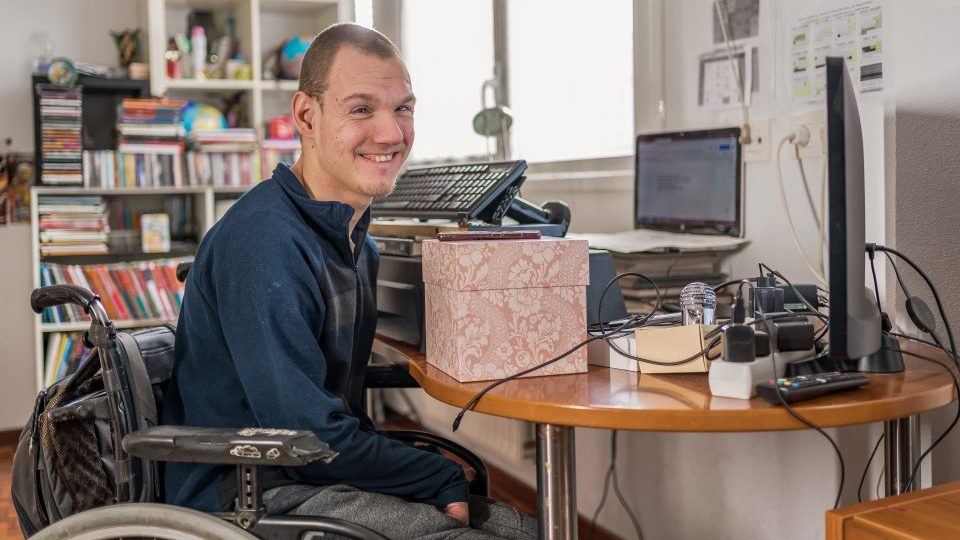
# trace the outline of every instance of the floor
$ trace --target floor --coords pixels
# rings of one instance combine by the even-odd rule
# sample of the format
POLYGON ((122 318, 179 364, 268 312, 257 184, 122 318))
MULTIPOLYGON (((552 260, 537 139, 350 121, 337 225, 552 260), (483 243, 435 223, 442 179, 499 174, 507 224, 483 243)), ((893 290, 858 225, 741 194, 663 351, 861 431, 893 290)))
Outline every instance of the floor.
POLYGON ((15 449, 15 444, 7 444, 0 447, 0 539, 7 540, 19 540, 23 538, 19 528, 16 513, 10 498, 12 460, 15 449))

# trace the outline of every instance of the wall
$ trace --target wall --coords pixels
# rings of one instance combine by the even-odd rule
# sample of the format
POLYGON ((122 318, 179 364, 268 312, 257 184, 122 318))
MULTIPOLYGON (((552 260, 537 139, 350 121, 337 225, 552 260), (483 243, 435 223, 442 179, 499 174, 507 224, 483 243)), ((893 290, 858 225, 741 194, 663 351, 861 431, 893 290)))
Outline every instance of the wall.
MULTIPOLYGON (((896 12, 900 31, 894 52, 897 58, 898 80, 896 99, 896 136, 895 169, 892 179, 896 190, 893 235, 897 248, 918 262, 937 286, 955 334, 960 335, 960 283, 957 279, 957 264, 960 259, 960 226, 957 221, 960 198, 958 183, 960 176, 960 61, 955 55, 943 55, 940 50, 957 42, 956 29, 960 27, 960 2, 939 0, 920 3, 898 3, 896 12)), ((960 479, 960 439, 955 432, 933 454, 933 480, 938 483, 960 479)), ((903 264, 899 263, 911 294, 921 296, 935 309, 932 298, 922 280, 903 264)), ((940 434, 955 417, 955 406, 949 406, 931 415, 933 434, 940 434)), ((912 328, 899 307, 901 328, 912 328)), ((944 326, 939 323, 939 335, 946 341, 944 326)), ((902 305, 902 294, 898 294, 897 305, 902 305)))
MULTIPOLYGON (((15 15, 8 17, 0 38, 0 64, 7 76, 0 78, 0 140, 12 138, 11 150, 33 151, 33 125, 31 92, 29 79, 32 59, 43 50, 40 32, 45 32, 54 43, 53 53, 76 60, 106 65, 117 65, 117 55, 109 31, 137 27, 146 28, 141 15, 141 2, 128 0, 93 0, 75 1, 53 0, 34 0, 27 2, 0 0, 1 12, 15 15)), ((25 225, 0 226, 0 297, 4 300, 0 307, 0 341, 3 345, 0 360, 4 375, 0 381, 0 429, 19 429, 29 414, 35 395, 36 384, 34 366, 33 320, 27 301, 32 286, 29 227, 25 225)), ((141 46, 146 47, 146 36, 142 35, 141 46)))

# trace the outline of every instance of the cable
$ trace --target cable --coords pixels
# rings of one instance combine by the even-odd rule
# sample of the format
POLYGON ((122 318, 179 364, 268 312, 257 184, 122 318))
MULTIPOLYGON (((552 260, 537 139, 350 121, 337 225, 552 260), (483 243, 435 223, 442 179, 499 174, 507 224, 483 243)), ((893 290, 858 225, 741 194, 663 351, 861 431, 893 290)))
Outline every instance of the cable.
MULTIPOLYGON (((834 440, 827 433, 797 412, 791 405, 787 403, 778 386, 776 394, 781 404, 788 412, 793 417, 810 428, 815 430, 829 442, 834 450, 838 459, 840 467, 840 481, 833 508, 838 508, 842 495, 845 479, 845 463, 841 451, 834 440)), ((819 314, 785 277, 779 272, 773 269, 764 263, 760 263, 761 270, 765 267, 778 277, 788 284, 809 309, 811 309, 814 313, 819 314)), ((762 309, 762 306, 758 303, 756 307, 760 316, 766 327, 769 336, 773 335, 768 318, 762 309)), ((771 360, 773 367, 773 371, 775 377, 778 373, 775 354, 770 354, 771 360)))
POLYGON ((875 498, 878 499, 882 498, 880 491, 880 486, 886 474, 886 464, 884 463, 878 476, 878 477, 874 492, 875 494, 875 498))
POLYGON ((802 159, 799 152, 800 150, 800 144, 794 144, 795 155, 798 165, 805 194, 819 232, 820 226, 818 213, 816 205, 814 202, 813 197, 805 172, 802 159))
POLYGON ((735 279, 733 280, 729 280, 717 285, 712 287, 715 292, 718 292, 723 289, 732 285, 738 284, 743 280, 739 279, 735 279))
POLYGON ((783 145, 794 138, 794 134, 791 133, 783 137, 779 142, 776 153, 776 159, 775 174, 782 207, 791 237, 798 252, 806 265, 815 278, 824 285, 828 284, 826 279, 814 266, 803 249, 791 215, 785 193, 785 187, 782 175, 781 164, 781 157, 783 145))
POLYGON ((866 464, 865 464, 863 472, 858 485, 857 498, 859 504, 863 502, 861 494, 863 485, 865 481, 867 473, 872 462, 875 456, 884 437, 885 436, 881 433, 870 455, 866 464))
POLYGON ((874 258, 875 252, 868 250, 868 255, 870 262, 870 268, 874 285, 875 294, 878 310, 882 317, 883 313, 879 292, 879 288, 874 258))
MULTIPOLYGON (((917 473, 924 459, 951 432, 960 419, 960 401, 958 401, 958 408, 953 420, 940 436, 920 455, 912 470, 911 474, 903 491, 909 491, 915 479, 917 473)), ((909 351, 903 350, 899 348, 888 350, 904 354, 936 364, 945 370, 952 379, 957 396, 960 396, 960 382, 950 368, 933 358, 909 351)), ((946 349, 942 349, 944 352, 949 353, 946 349)))
MULTIPOLYGON (((586 339, 560 355, 532 367, 513 374, 489 384, 472 397, 461 409, 452 424, 452 431, 456 432, 466 412, 473 409, 483 396, 495 388, 505 383, 533 372, 563 359, 582 347, 594 341, 617 335, 627 326, 636 323, 638 319, 645 321, 655 312, 651 312, 644 317, 633 316, 628 319, 608 332, 604 332, 586 339)), ((602 305, 602 300, 609 288, 618 280, 630 275, 643 277, 653 283, 656 290, 659 304, 660 293, 659 289, 653 281, 641 274, 628 272, 616 275, 610 280, 602 291, 598 311, 602 305)))
MULTIPOLYGON (((523 376, 554 363, 568 356, 582 347, 592 342, 607 337, 602 334, 601 335, 593 336, 579 343, 562 354, 544 362, 494 382, 485 387, 463 406, 453 422, 452 427, 452 431, 456 432, 466 412, 473 409, 482 397, 487 393, 497 387, 509 381, 523 376)), ((619 326, 610 332, 615 332, 621 330, 619 326)))
POLYGON ((950 345, 948 353, 951 354, 955 365, 960 369, 960 359, 958 359, 957 350, 952 330, 944 308, 938 292, 928 275, 915 263, 908 257, 895 249, 884 246, 872 244, 867 244, 870 248, 887 253, 891 253, 906 262, 923 278, 933 295, 948 335, 948 339, 950 345))
MULTIPOLYGON (((889 261, 893 269, 900 287, 908 301, 911 299, 911 295, 904 282, 896 264, 890 253, 883 251, 884 254, 889 261)), ((946 349, 935 329, 920 328, 920 330, 928 333, 933 339, 935 343, 925 342, 924 343, 947 350, 946 349)), ((956 351, 952 352, 948 351, 949 354, 956 356, 956 351)), ((944 325, 948 324, 946 320, 944 320, 944 325)))
MULTIPOLYGON (((729 63, 737 86, 738 96, 738 103, 740 104, 743 123, 740 139, 741 144, 750 144, 752 141, 750 130, 749 115, 748 108, 745 103, 746 97, 740 75, 740 71, 734 62, 732 46, 728 34, 726 17, 728 12, 724 0, 714 0, 714 4, 726 50, 729 63), (721 3, 724 4, 721 12, 721 3)), ((744 61, 747 59, 744 53, 744 61)))
POLYGON ((640 319, 640 326, 644 324, 660 309, 662 300, 661 290, 654 280, 643 274, 635 272, 624 272, 616 275, 610 279, 603 289, 600 296, 597 309, 597 318, 601 333, 605 333, 604 323, 602 317, 602 306, 606 294, 612 285, 621 279, 628 276, 641 278, 647 281, 653 286, 656 296, 655 304, 650 313, 640 319))
POLYGON ((632 510, 626 502, 619 488, 616 470, 617 448, 617 430, 613 430, 611 434, 611 461, 605 476, 603 493, 601 500, 592 517, 588 539, 592 540, 595 531, 597 518, 605 503, 611 478, 614 488, 614 492, 622 506, 630 518, 636 532, 638 539, 643 540, 642 530, 638 520, 632 510))
POLYGON ((937 348, 943 348, 948 355, 952 353, 943 347, 932 341, 930 341, 917 337, 902 333, 901 333, 891 331, 886 334, 895 337, 905 339, 925 344, 932 347, 937 348))
POLYGON ((817 317, 823 321, 829 323, 829 318, 818 311, 793 284, 781 273, 775 270, 768 265, 760 261, 759 267, 762 274, 764 267, 772 274, 786 283, 796 295, 804 304, 810 312, 809 315, 817 317))
POLYGON ((908 299, 911 296, 903 280, 895 261, 890 253, 886 251, 882 251, 882 252, 888 260, 894 270, 895 275, 900 287, 908 299))

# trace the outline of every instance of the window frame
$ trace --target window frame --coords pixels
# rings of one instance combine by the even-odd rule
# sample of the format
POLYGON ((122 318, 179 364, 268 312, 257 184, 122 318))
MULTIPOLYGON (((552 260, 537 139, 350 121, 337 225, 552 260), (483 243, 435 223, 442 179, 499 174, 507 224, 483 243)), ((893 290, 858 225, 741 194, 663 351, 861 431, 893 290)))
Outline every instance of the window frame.
MULTIPOLYGON (((662 130, 666 125, 664 101, 663 30, 664 0, 633 0, 634 134, 662 130)), ((633 151, 628 154, 571 160, 554 160, 529 162, 528 182, 564 182, 575 179, 595 181, 622 180, 625 175, 633 176, 633 151)), ((507 0, 492 0, 493 8, 494 65, 500 65, 501 82, 500 103, 509 106, 509 50, 507 8, 507 0)), ((401 20, 404 0, 374 0, 374 19, 376 27, 391 36, 403 51, 401 20)), ((455 159, 454 157, 419 161, 409 165, 416 166, 450 162, 455 159)), ((472 160, 484 160, 485 156, 472 156, 472 160)), ((584 3, 584 9, 590 9, 589 3, 584 3)))

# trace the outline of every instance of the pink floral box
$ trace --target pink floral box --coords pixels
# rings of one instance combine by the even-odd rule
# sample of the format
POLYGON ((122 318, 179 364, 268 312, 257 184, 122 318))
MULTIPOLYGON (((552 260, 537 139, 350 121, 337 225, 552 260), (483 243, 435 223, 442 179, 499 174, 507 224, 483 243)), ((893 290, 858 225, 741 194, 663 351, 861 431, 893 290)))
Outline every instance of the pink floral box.
MULTIPOLYGON (((500 379, 532 367, 568 351, 586 338, 586 285, 589 280, 588 241, 550 238, 535 240, 450 241, 426 240, 422 244, 423 273, 426 291, 426 360, 460 382, 500 379)), ((535 371, 528 376, 577 373, 587 371, 587 350, 583 347, 560 361, 535 371)))

